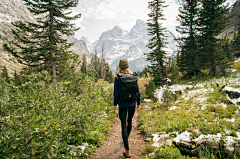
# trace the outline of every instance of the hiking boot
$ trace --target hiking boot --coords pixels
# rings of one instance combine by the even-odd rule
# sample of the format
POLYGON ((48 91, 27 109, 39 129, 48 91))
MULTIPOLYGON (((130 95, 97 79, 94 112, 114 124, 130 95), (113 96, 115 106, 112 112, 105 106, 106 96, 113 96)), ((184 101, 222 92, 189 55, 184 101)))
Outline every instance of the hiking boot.
POLYGON ((123 153, 126 159, 127 158, 131 158, 131 156, 130 151, 125 149, 125 146, 124 148, 124 152, 123 153))

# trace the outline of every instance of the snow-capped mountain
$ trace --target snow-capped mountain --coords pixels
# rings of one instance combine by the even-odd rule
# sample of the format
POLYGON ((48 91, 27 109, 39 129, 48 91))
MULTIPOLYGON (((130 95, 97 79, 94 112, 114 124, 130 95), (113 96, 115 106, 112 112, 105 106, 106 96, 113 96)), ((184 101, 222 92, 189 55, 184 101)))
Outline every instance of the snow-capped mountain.
POLYGON ((81 40, 85 42, 85 45, 88 50, 92 47, 92 45, 88 40, 87 38, 83 36, 81 39, 81 40))
MULTIPOLYGON (((150 51, 146 46, 150 37, 149 37, 147 29, 148 27, 146 23, 142 20, 137 20, 136 23, 130 31, 130 32, 126 31, 122 29, 118 26, 116 26, 111 30, 102 33, 98 40, 93 43, 89 50, 91 52, 94 54, 97 52, 98 56, 101 57, 103 44, 104 46, 104 52, 103 50, 105 60, 107 61, 114 72, 115 72, 120 59, 124 58, 128 59, 131 71, 141 71, 143 70, 145 66, 149 64, 146 60, 146 55, 145 57, 144 53, 148 53, 150 51)), ((172 42, 171 45, 167 45, 170 47, 165 49, 169 54, 170 57, 174 51, 172 50, 176 50, 176 46, 172 42)), ((171 35, 167 38, 172 39, 171 35)), ((82 38, 87 43, 85 38, 86 37, 82 38)))

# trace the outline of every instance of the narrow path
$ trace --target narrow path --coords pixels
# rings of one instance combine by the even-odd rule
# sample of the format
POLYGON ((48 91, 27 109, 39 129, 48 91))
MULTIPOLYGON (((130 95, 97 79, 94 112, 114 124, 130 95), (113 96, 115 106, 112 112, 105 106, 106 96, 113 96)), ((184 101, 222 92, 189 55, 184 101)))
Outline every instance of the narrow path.
MULTIPOLYGON (((94 159, 126 159, 123 155, 123 141, 121 135, 121 123, 119 117, 115 118, 115 122, 111 130, 105 140, 103 145, 97 149, 95 155, 91 158, 94 159)), ((133 159, 141 159, 146 152, 146 148, 147 144, 144 140, 144 137, 140 131, 138 127, 138 112, 136 111, 134 116, 133 119, 133 125, 131 133, 129 137, 129 145, 132 158, 133 159)))

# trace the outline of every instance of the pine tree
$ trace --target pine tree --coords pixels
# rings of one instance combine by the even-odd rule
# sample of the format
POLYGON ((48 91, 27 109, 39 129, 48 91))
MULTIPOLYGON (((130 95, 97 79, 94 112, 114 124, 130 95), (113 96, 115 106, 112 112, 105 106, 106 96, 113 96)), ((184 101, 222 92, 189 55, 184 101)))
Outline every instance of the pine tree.
POLYGON ((223 47, 224 55, 225 53, 228 61, 229 62, 233 61, 234 57, 233 59, 233 53, 231 47, 232 47, 231 44, 230 40, 226 37, 228 36, 226 34, 223 39, 223 44, 222 49, 223 47))
POLYGON ((62 38, 62 35, 66 35, 69 36, 74 34, 79 28, 75 28, 74 24, 70 23, 70 20, 75 20, 80 18, 80 14, 73 16, 69 16, 71 13, 71 11, 66 11, 73 7, 77 7, 78 1, 74 0, 63 0, 59 1, 55 0, 22 0, 28 7, 28 9, 38 17, 36 23, 27 22, 19 21, 12 23, 14 27, 12 31, 15 40, 11 42, 13 44, 10 46, 4 43, 4 49, 11 53, 17 58, 19 62, 25 65, 41 69, 48 70, 52 75, 52 82, 56 83, 56 77, 57 73, 62 66, 66 65, 66 61, 70 58, 71 54, 69 48, 74 44, 69 44, 66 40, 62 38))
POLYGON ((108 63, 105 64, 106 72, 106 80, 107 82, 112 83, 114 80, 113 74, 111 69, 110 68, 110 67, 108 63))
POLYGON ((149 2, 148 1, 149 5, 148 7, 151 11, 148 15, 150 19, 148 21, 148 33, 151 37, 147 46, 151 51, 149 53, 145 53, 147 56, 146 60, 150 62, 149 68, 151 68, 152 72, 151 72, 156 84, 163 84, 163 82, 166 76, 165 71, 164 61, 166 53, 163 48, 166 47, 167 42, 165 42, 166 38, 165 34, 166 30, 159 21, 164 20, 163 9, 163 8, 168 6, 164 5, 165 1, 161 0, 154 0, 149 2))
MULTIPOLYGON (((234 26, 238 28, 237 32, 234 33, 234 37, 231 43, 232 43, 233 50, 234 52, 234 56, 236 57, 240 57, 240 24, 236 24, 238 25, 234 26)), ((237 15, 239 20, 240 16, 240 15, 237 15)))
POLYGON ((104 54, 105 48, 105 44, 104 41, 101 47, 101 77, 103 80, 105 76, 104 71, 105 73, 104 69, 105 71, 105 67, 104 54))
POLYGON ((197 73, 198 71, 196 63, 197 63, 197 45, 198 47, 197 40, 197 36, 199 29, 198 20, 199 22, 198 16, 199 18, 200 9, 199 5, 200 5, 199 0, 183 0, 180 5, 179 12, 177 19, 180 23, 180 26, 177 26, 176 30, 183 35, 180 39, 181 43, 181 49, 179 58, 178 63, 181 72, 185 72, 188 74, 187 75, 191 76, 197 73))
POLYGON ((8 83, 10 77, 9 76, 8 71, 6 67, 7 66, 4 66, 2 72, 2 78, 5 78, 8 83))
POLYGON ((84 54, 82 59, 81 72, 86 73, 87 71, 87 59, 86 54, 84 54))
POLYGON ((216 71, 217 66, 226 63, 226 56, 222 50, 221 39, 217 39, 216 37, 226 26, 228 22, 228 17, 226 16, 229 11, 228 7, 223 5, 223 3, 227 0, 201 0, 202 2, 202 8, 200 12, 200 19, 199 23, 202 27, 201 29, 201 33, 199 43, 200 48, 199 51, 199 66, 197 66, 201 69, 210 69, 213 76, 215 76, 217 72, 216 71))

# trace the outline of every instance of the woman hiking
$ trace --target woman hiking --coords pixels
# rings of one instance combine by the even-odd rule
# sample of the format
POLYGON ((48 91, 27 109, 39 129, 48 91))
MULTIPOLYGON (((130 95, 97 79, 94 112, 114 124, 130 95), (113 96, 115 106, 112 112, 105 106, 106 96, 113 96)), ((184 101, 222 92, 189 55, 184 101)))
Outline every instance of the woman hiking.
POLYGON ((123 153, 126 158, 131 158, 131 156, 129 146, 128 138, 130 134, 132 127, 132 119, 134 115, 136 107, 136 102, 137 104, 137 110, 140 111, 141 107, 140 108, 140 103, 141 95, 139 87, 137 80, 137 77, 135 77, 136 79, 137 89, 136 90, 136 99, 135 96, 130 94, 128 95, 129 97, 134 96, 134 99, 127 101, 122 100, 121 96, 124 96, 122 95, 120 96, 121 92, 120 94, 119 78, 125 74, 134 74, 128 69, 129 65, 127 59, 121 59, 119 63, 119 70, 117 71, 117 75, 115 76, 114 87, 114 111, 118 110, 117 109, 117 104, 119 107, 119 117, 121 121, 122 137, 124 145, 124 151, 123 153))

